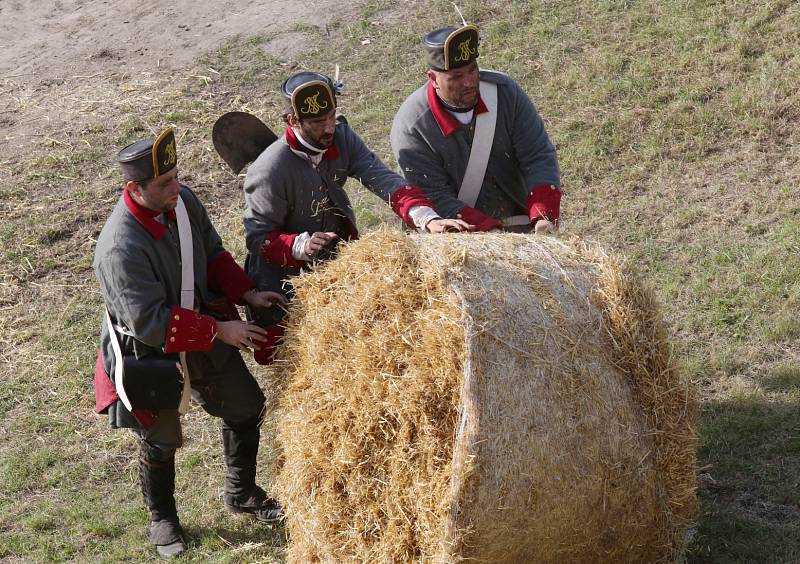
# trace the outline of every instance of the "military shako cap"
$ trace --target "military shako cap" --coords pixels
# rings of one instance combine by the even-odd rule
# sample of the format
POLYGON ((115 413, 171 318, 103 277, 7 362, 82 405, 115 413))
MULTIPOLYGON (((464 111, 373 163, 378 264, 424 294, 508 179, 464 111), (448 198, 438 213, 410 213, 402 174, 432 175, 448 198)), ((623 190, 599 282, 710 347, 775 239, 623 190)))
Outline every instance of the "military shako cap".
POLYGON ((173 130, 169 128, 161 133, 158 138, 138 141, 127 146, 118 153, 117 160, 120 164, 125 179, 137 182, 152 179, 172 170, 177 164, 176 144, 173 130))
POLYGON ((339 93, 340 85, 334 84, 333 80, 325 75, 313 72, 301 72, 291 76, 281 84, 281 92, 290 101, 293 114, 301 119, 312 119, 327 114, 336 107, 336 99, 335 94, 339 93))
POLYGON ((422 41, 427 53, 427 61, 430 69, 438 71, 446 71, 466 66, 478 58, 479 33, 477 27, 473 25, 466 25, 462 27, 451 27, 434 30, 426 35, 422 41))

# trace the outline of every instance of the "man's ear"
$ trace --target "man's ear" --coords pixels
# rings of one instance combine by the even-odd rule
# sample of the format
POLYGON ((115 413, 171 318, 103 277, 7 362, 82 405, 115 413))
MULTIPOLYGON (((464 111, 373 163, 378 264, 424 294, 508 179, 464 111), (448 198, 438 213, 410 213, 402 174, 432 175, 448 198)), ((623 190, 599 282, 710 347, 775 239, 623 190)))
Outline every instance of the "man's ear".
POLYGON ((438 88, 437 78, 438 76, 436 72, 432 70, 429 69, 426 74, 429 79, 433 84, 435 88, 438 88))
POLYGON ((295 127, 300 125, 300 120, 294 115, 290 113, 286 115, 286 120, 287 124, 291 127, 295 127))
POLYGON ((133 196, 141 198, 141 186, 139 183, 128 180, 124 188, 133 196))

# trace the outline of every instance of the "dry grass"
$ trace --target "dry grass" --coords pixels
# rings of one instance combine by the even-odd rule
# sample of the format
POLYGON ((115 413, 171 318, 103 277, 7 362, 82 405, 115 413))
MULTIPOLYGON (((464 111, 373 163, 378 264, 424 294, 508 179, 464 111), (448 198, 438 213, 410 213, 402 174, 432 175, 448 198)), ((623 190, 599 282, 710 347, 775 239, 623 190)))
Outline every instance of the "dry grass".
POLYGON ((696 503, 697 393, 677 371, 673 355, 673 346, 654 295, 650 289, 643 287, 630 265, 616 257, 610 257, 598 248, 583 247, 583 253, 597 271, 598 277, 595 298, 601 308, 612 338, 615 352, 615 364, 630 377, 633 392, 645 418, 655 466, 663 488, 660 494, 666 501, 667 509, 661 516, 667 521, 663 527, 668 536, 661 542, 682 552, 688 539, 685 535, 687 526, 695 516, 696 503))
POLYGON ((287 508, 291 561, 457 561, 465 559, 498 562, 670 562, 685 549, 686 530, 695 510, 695 408, 689 389, 672 364, 667 335, 652 298, 628 271, 598 251, 577 250, 553 240, 513 235, 417 237, 411 240, 400 234, 374 234, 348 247, 340 258, 297 281, 298 298, 278 374, 285 392, 278 409, 277 436, 282 458, 276 489, 287 508))
POLYGON ((294 532, 289 557, 296 562, 357 560, 408 562, 439 552, 451 472, 452 444, 457 418, 464 343, 460 309, 444 296, 441 276, 420 269, 413 244, 398 235, 389 240, 383 260, 374 260, 375 246, 348 245, 343 258, 299 280, 296 287, 298 296, 279 369, 280 388, 285 390, 278 413, 278 440, 284 457, 275 487, 289 504, 288 526, 294 532))

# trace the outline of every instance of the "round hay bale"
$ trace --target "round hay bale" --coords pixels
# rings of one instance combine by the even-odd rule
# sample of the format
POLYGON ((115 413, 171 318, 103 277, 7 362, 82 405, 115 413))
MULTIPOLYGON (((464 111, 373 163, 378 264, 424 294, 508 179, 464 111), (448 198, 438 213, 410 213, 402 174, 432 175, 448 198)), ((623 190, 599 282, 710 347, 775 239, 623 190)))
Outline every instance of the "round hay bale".
POLYGON ((624 264, 594 248, 560 242, 557 238, 509 234, 415 236, 378 232, 346 247, 338 259, 295 280, 297 297, 275 375, 280 390, 276 437, 280 449, 275 491, 286 510, 289 535, 288 560, 295 562, 389 562, 474 560, 484 562, 670 562, 681 556, 687 526, 695 508, 695 400, 670 361, 670 345, 651 293, 644 290, 624 264))

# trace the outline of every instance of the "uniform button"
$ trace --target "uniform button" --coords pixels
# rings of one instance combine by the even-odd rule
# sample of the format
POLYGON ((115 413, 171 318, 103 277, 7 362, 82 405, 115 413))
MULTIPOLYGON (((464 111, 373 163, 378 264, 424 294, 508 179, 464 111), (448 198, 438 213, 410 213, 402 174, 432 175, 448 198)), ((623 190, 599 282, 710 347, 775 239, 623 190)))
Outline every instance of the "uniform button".
POLYGON ((176 314, 175 316, 174 314, 174 320, 178 321, 179 319, 180 321, 180 316, 176 314))
POLYGON ((171 331, 172 333, 176 333, 177 332, 177 328, 176 327, 172 327, 171 331))
POLYGON ((171 337, 170 340, 170 342, 175 342, 175 337, 171 337))

